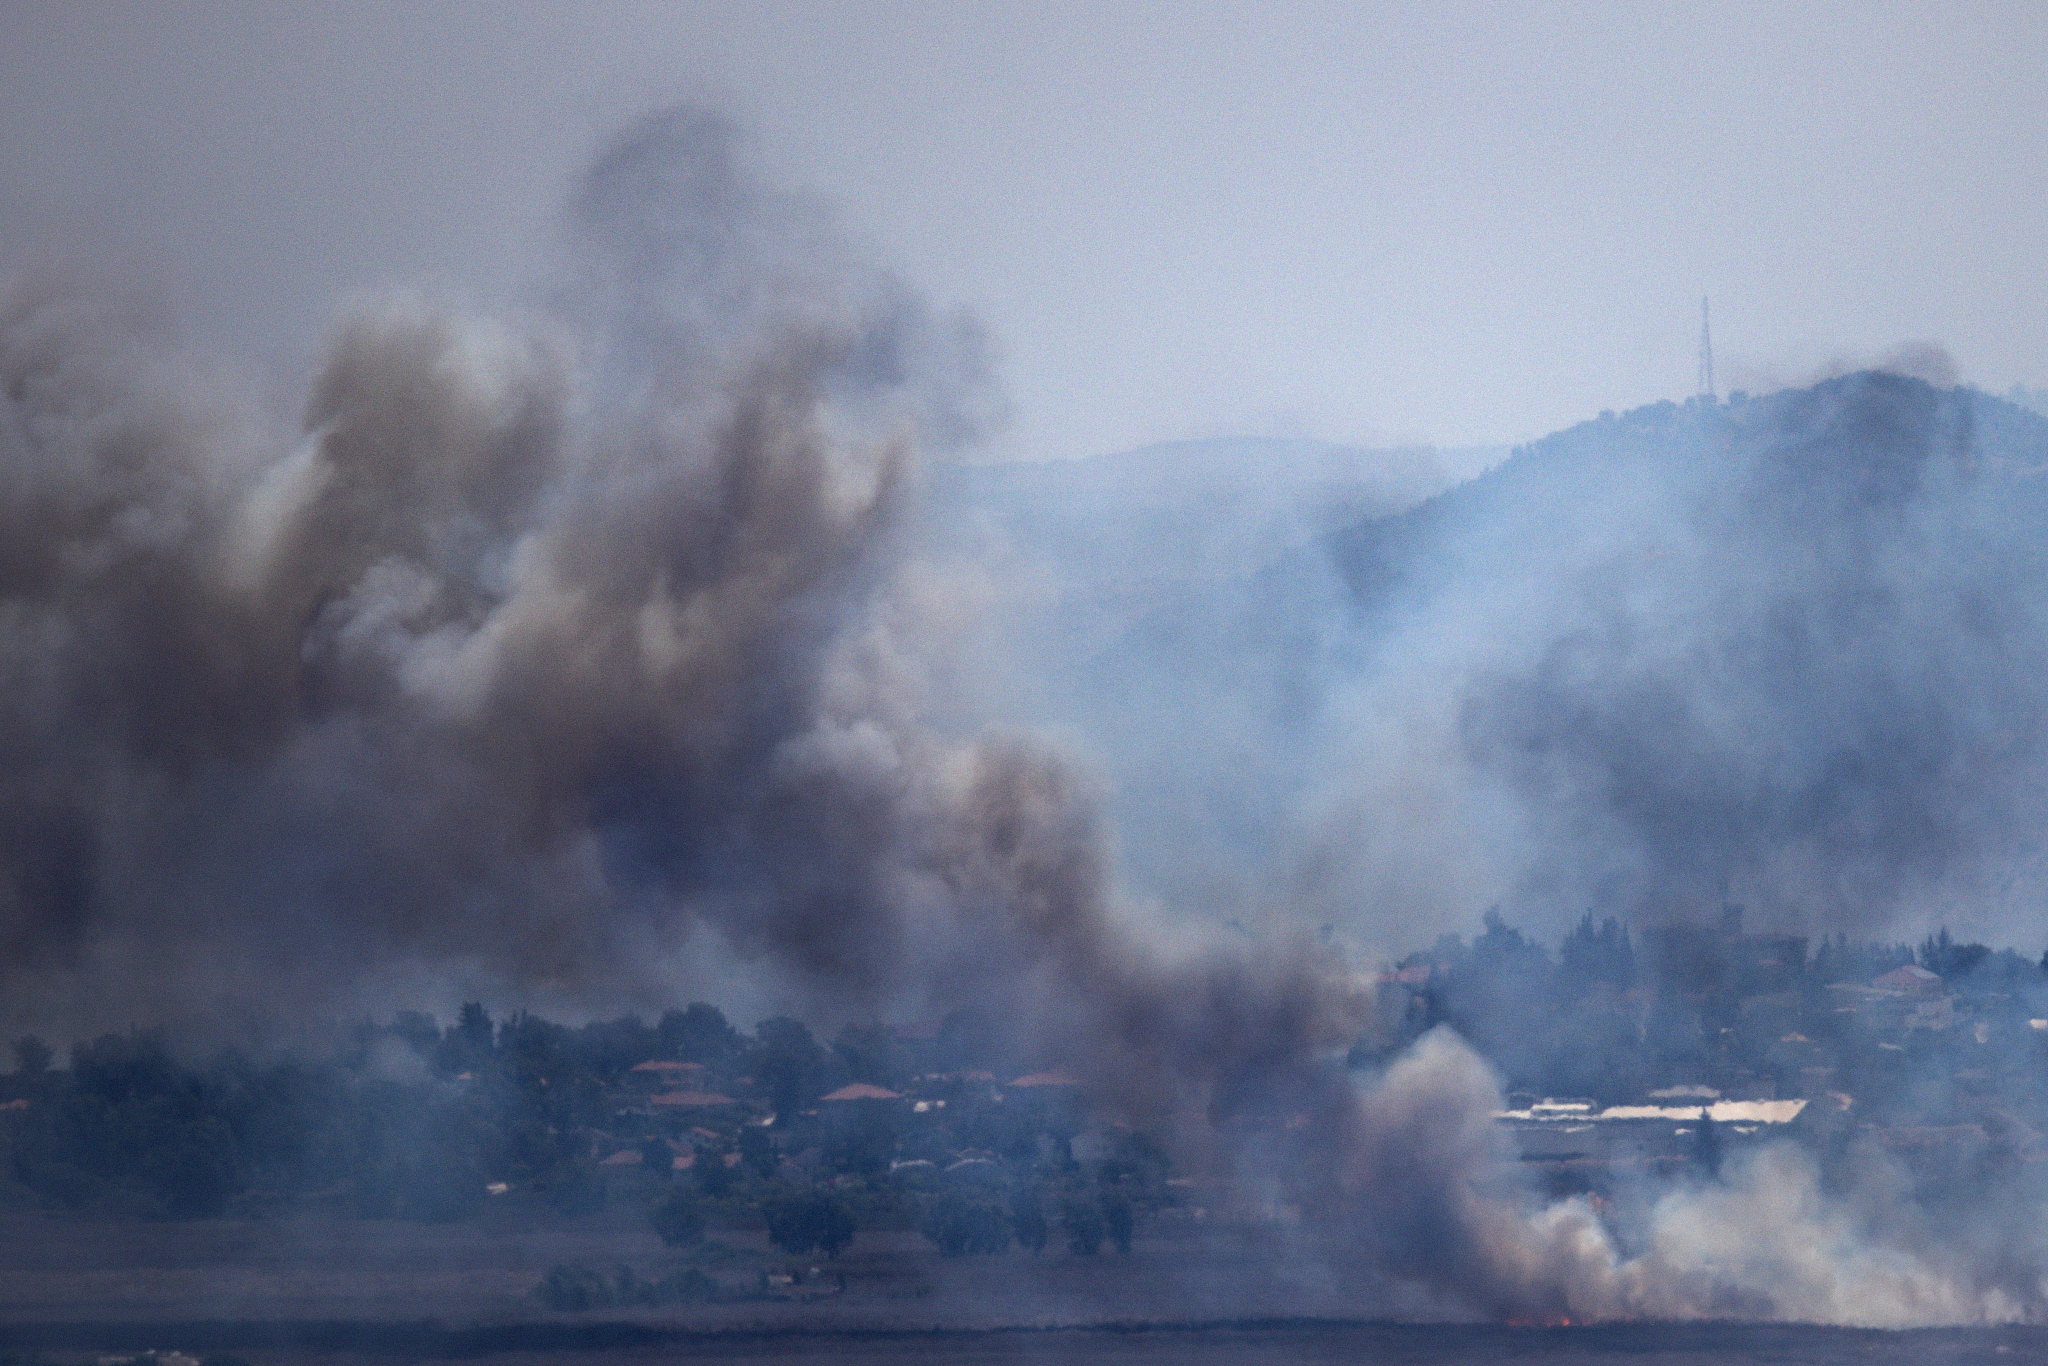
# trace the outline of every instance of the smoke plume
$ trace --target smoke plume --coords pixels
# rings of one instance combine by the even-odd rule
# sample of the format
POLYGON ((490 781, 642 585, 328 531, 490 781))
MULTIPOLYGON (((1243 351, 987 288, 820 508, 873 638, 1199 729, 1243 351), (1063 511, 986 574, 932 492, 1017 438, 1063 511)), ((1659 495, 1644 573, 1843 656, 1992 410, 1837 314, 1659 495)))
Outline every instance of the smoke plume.
POLYGON ((260 423, 229 423, 182 364, 87 296, 25 281, 0 315, 5 406, 4 667, 4 987, 17 1022, 43 1026, 345 1007, 383 982, 425 979, 590 1002, 670 997, 673 954, 696 935, 802 991, 818 1010, 976 1008, 1011 1023, 1015 1051, 1084 1057, 1126 1114, 1169 1121, 1225 1109, 1358 1036, 1366 992, 1307 949, 1161 951, 1110 903, 1101 835, 1086 781, 1055 752, 1021 735, 949 741, 925 724, 925 628, 897 541, 921 451, 966 441, 1000 413, 971 322, 934 316, 905 285, 861 261, 817 205, 755 184, 720 119, 685 109, 643 120, 598 157, 571 201, 572 264, 544 320, 491 320, 409 293, 369 300, 342 329, 312 387, 298 437, 267 447, 260 423))
MULTIPOLYGON (((1107 1110, 1166 1129, 1195 1168, 1272 1185, 1310 1209, 1311 1240, 1472 1313, 1580 1317, 1721 1314, 1902 1321, 2038 1314, 2040 1259, 2024 1236, 1977 1260, 1892 1205, 1825 1196, 1797 1158, 1766 1150, 1724 1185, 1654 1192, 1636 1245, 1582 1201, 1546 1204, 1523 1185, 1493 1123, 1499 1083, 1455 1036, 1434 1032, 1364 1081, 1343 1060, 1372 1021, 1372 988, 1326 943, 1169 934, 1120 898, 1085 772, 1028 734, 949 735, 931 723, 932 601, 959 587, 901 552, 923 452, 968 442, 1002 416, 979 333, 863 259, 818 204, 756 184, 723 121, 684 109, 639 122, 599 155, 570 198, 569 263, 541 317, 490 318, 414 293, 366 300, 340 330, 287 437, 94 294, 24 279, 0 308, 0 989, 15 1024, 67 1030, 117 1021, 347 1008, 397 984, 450 981, 517 999, 669 999, 676 957, 704 937, 828 1011, 980 1009, 1017 1056, 1068 1059, 1107 1110)), ((1416 557, 1409 588, 1476 632, 1421 643, 1416 660, 1458 659, 1452 737, 1468 770, 1501 779, 1533 826, 1527 884, 1634 905, 1729 893, 1847 921, 2005 846, 2037 770, 2041 664, 2033 560, 1982 530, 1994 510, 1962 401, 1909 382, 1859 377, 1731 418, 1702 439, 1716 464, 1656 463, 1628 497, 1565 520, 1510 588, 1427 581, 1439 559, 1416 557), (1461 644, 1511 620, 1476 658, 1461 644)))

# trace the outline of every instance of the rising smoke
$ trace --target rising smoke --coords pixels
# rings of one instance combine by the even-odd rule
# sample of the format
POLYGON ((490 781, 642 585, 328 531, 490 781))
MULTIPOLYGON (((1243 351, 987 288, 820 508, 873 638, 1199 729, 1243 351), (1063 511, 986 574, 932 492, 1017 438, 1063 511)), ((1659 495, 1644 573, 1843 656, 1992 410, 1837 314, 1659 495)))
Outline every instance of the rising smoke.
MULTIPOLYGON (((1728 1314, 1909 1321, 2038 1314, 2040 1261, 2024 1238, 1976 1261, 1880 1199, 1827 1196, 1794 1157, 1766 1151, 1724 1185, 1653 1192, 1634 1244, 1581 1201, 1546 1206, 1521 1185, 1493 1124, 1499 1083, 1471 1049, 1437 1031, 1361 1084, 1342 1058, 1371 1022, 1371 988, 1322 943, 1165 937, 1118 899, 1088 778, 1052 748, 1021 734, 954 738, 928 724, 933 602, 952 587, 901 552, 923 452, 967 443, 1001 415, 978 334, 863 260, 818 205, 753 182, 723 121, 686 109, 637 123, 598 158, 570 201, 571 263, 542 319, 489 319, 410 293, 369 300, 338 333, 294 435, 283 440, 92 295, 28 279, 0 310, 0 747, 0 985, 14 1024, 71 1030, 116 1020, 345 1008, 394 982, 445 981, 555 999, 667 998, 676 954, 703 935, 829 1010, 976 1008, 1007 1025, 1016 1055, 1071 1059, 1105 1106, 1170 1131, 1191 1164, 1282 1187, 1309 1208, 1318 1245, 1482 1314, 1586 1316, 1728 1314), (1237 1137, 1256 1116, 1301 1115, 1303 1138, 1283 1153, 1237 1137)), ((1861 379, 1717 435, 1733 479, 1670 465, 1600 514, 1687 533, 1615 541, 1585 514, 1506 587, 1443 589, 1465 626, 1566 568, 1582 590, 1477 657, 1425 639, 1415 656, 1456 662, 1443 733, 1535 817, 1526 883, 1638 906, 1733 892, 1845 916, 1995 845, 2035 751, 2035 687, 1986 642, 2043 639, 2009 604, 2024 566, 1933 530, 1975 512, 1971 435, 1953 400, 1861 379), (1840 469, 1803 459, 1846 430, 1871 457, 1840 469)))
MULTIPOLYGON (((1910 933, 1942 916, 2026 941, 2039 935, 2044 619, 2040 470, 2048 467, 2048 428, 1995 399, 1874 371, 1759 400, 1610 416, 1536 444, 1492 476, 1339 544, 1375 645, 1359 688, 1386 753, 1353 753, 1351 777, 1371 799, 1342 802, 1318 857, 1341 865, 1345 840, 1398 863, 1402 841, 1362 841, 1352 827, 1417 821, 1401 797, 1415 789, 1436 823, 1411 841, 1422 861, 1475 864, 1519 913, 1562 921, 1591 906, 1646 928, 1709 921, 1730 901, 1747 905, 1753 926, 1808 935, 1910 933)), ((1492 1312, 1540 1318, 1732 1316, 1891 1324, 2041 1317, 2048 1254, 2033 1224, 2044 1192, 2024 1170, 1980 1170, 1929 1204, 1877 1145, 1854 1150, 1828 1175, 1790 1144, 1751 1151, 1718 1181, 1640 1189, 1628 1220, 1518 1194, 1498 1138, 1482 1121, 1499 1096, 1478 1059, 1440 1033, 1391 1066, 1364 1111, 1412 1098, 1366 1131, 1412 1134, 1406 1142, 1358 1141, 1368 1228, 1388 1222, 1428 1270, 1464 1264, 1458 1293, 1492 1312)))
POLYGON ((1110 905, 1098 824, 1085 780, 1054 752, 1019 735, 949 742, 923 724, 923 627, 895 545, 922 450, 967 440, 998 412, 970 323, 933 317, 903 285, 860 261, 814 204, 759 187, 739 167, 731 128, 688 109, 642 121, 599 157, 572 201, 574 263, 545 322, 516 326, 405 294, 371 301, 342 330, 306 404, 302 436, 273 453, 215 415, 188 376, 87 298, 26 283, 11 295, 0 339, 7 388, 6 597, 5 988, 17 1025, 345 1007, 384 978, 433 978, 602 1003, 671 996, 670 954, 698 934, 797 987, 819 1010, 974 1006, 1015 1024, 1017 1050, 1087 1055, 1133 1116, 1193 1116, 1360 1033, 1365 993, 1306 951, 1162 953, 1145 945, 1110 905))

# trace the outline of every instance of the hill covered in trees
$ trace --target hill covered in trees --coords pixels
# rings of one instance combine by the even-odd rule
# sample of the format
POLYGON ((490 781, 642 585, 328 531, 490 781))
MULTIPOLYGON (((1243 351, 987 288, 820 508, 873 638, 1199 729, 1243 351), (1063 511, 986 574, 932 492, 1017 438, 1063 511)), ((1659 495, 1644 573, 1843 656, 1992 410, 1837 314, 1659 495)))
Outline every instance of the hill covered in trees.
POLYGON ((1612 412, 1522 448, 1496 469, 1412 509, 1333 534, 1330 554, 1347 585, 1366 713, 1384 729, 1426 736, 1443 800, 1492 805, 1455 839, 1427 834, 1436 863, 1489 863, 1493 897, 1549 901, 1556 924, 1585 904, 1632 921, 1707 914, 1725 899, 1745 903, 1759 922, 1812 935, 1866 934, 1959 920, 1988 938, 2026 938, 2042 889, 2042 805, 2048 685, 2048 420, 2002 399, 1868 372, 1770 396, 1612 412))

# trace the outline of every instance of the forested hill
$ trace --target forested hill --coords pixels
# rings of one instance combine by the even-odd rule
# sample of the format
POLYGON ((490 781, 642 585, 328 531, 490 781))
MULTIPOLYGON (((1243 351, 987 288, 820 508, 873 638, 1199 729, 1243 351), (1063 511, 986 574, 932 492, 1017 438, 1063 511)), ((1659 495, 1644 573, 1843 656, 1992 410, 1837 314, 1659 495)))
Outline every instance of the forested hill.
POLYGON ((1375 695, 1376 713, 1439 726, 1439 750, 1471 769, 1473 789, 1509 793, 1532 850, 1513 885, 1652 921, 1680 907, 1748 900, 1781 930, 1855 933, 1920 926, 1932 905, 1969 913, 1973 935, 2032 935, 2048 879, 2048 837, 2036 795, 2048 782, 2048 418, 1979 392, 1867 371, 1754 400, 1657 405, 1584 423, 1518 450, 1500 468, 1399 515, 1359 524, 1331 538, 1371 666, 1405 686, 1375 695))
POLYGON ((1757 493, 1789 512, 1799 503, 1811 512, 1901 497, 1935 463, 2011 485, 2014 512, 2040 517, 2047 497, 2034 476, 2048 470, 2048 416, 1972 389, 1939 390, 1919 380, 1865 371, 1761 398, 1647 405, 1619 415, 1609 412, 1515 449, 1507 460, 1484 474, 1399 513, 1367 518, 1331 533, 1327 544, 1361 605, 1379 604, 1403 586, 1426 591, 1468 573, 1512 572, 1532 547, 1601 519, 1607 509, 1632 500, 1646 481, 1698 490, 1740 470, 1776 472, 1757 493))

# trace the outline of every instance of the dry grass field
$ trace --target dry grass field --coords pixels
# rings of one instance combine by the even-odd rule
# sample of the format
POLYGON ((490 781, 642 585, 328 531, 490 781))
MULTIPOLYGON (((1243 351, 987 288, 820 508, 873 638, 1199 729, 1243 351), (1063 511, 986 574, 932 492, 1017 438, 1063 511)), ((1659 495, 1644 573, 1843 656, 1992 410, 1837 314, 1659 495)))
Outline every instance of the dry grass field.
POLYGON ((121 1222, 10 1212, 0 1218, 0 1359, 99 1366, 149 1350, 232 1355, 254 1366, 383 1366, 400 1361, 471 1360, 498 1366, 608 1366, 688 1359, 794 1366, 811 1363, 1226 1363, 1610 1361, 1649 1366, 1724 1366, 1729 1363, 2010 1363, 2048 1359, 2048 1334, 2029 1329, 1883 1333, 1800 1327, 1674 1324, 1561 1329, 1387 1321, 1429 1309, 1375 1297, 1268 1232, 1139 1241, 1133 1255, 939 1258, 914 1234, 867 1233, 836 1261, 791 1262, 748 1233, 719 1235, 734 1251, 713 1264, 730 1302, 561 1314, 530 1293, 551 1266, 568 1261, 654 1274, 677 1259, 627 1210, 575 1219, 506 1207, 478 1220, 443 1225, 324 1219, 121 1222), (760 1294, 762 1274, 794 1271, 799 1281, 760 1294))

